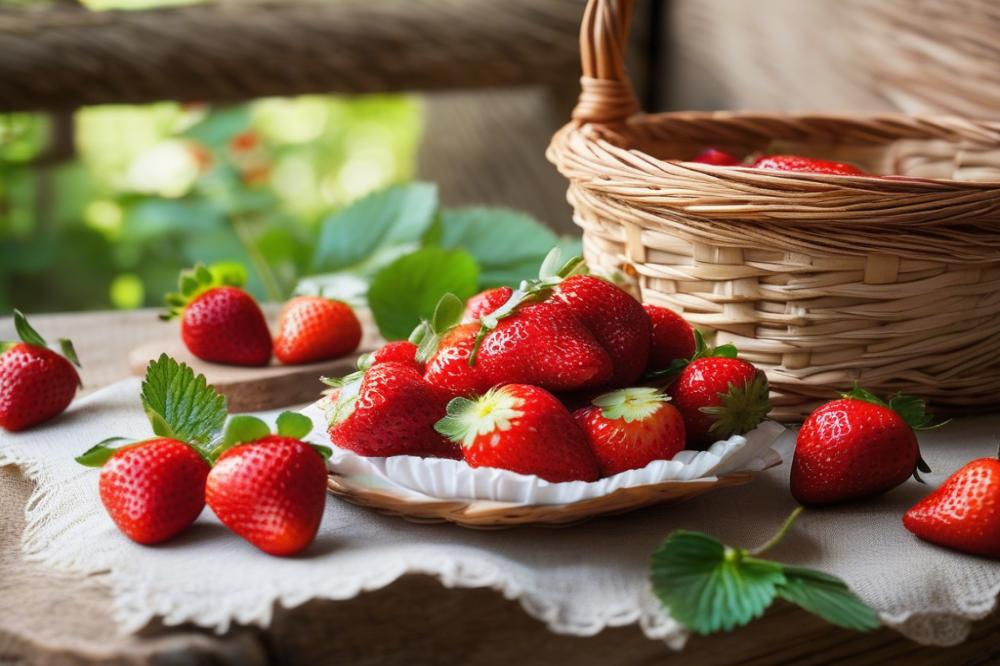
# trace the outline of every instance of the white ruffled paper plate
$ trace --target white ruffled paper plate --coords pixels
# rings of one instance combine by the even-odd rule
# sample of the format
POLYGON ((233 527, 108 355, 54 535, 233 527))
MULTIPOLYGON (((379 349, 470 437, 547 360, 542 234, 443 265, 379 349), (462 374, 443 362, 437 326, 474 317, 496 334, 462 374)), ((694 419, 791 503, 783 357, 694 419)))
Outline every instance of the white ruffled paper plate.
MULTIPOLYGON (((754 473, 782 463, 780 455, 771 447, 785 429, 779 424, 767 420, 752 432, 715 443, 706 451, 682 451, 671 461, 654 461, 642 469, 632 470, 592 482, 551 483, 532 475, 525 475, 494 468, 473 468, 461 461, 410 456, 366 457, 336 446, 328 462, 331 492, 353 502, 422 522, 448 521, 472 527, 502 527, 523 524, 565 524, 608 513, 618 513, 651 504, 678 500, 700 494, 714 487, 746 483, 754 473)), ((318 401, 302 411, 317 425, 306 440, 331 447, 326 430, 326 414, 318 401)))

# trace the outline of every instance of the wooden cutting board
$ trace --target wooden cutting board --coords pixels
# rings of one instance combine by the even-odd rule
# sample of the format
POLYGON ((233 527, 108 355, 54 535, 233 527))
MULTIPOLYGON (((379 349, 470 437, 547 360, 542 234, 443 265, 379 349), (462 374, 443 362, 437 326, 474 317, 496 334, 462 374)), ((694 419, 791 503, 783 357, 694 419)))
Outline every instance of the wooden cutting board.
POLYGON ((269 366, 253 368, 223 365, 207 362, 194 357, 183 345, 177 327, 172 330, 173 336, 140 345, 129 352, 129 368, 134 375, 143 376, 149 362, 166 353, 175 359, 188 365, 197 373, 204 374, 208 382, 227 398, 229 412, 258 411, 303 404, 316 400, 326 387, 318 379, 323 376, 333 377, 345 375, 355 370, 357 357, 380 346, 383 342, 367 313, 359 312, 365 334, 357 351, 342 358, 306 365, 281 365, 274 358, 269 366))

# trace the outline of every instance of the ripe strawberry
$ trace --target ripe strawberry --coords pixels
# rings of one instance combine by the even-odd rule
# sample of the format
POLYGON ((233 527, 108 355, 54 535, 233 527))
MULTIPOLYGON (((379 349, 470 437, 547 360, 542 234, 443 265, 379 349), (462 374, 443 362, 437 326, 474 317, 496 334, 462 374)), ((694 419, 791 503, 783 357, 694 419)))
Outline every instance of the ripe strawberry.
POLYGON ((510 383, 532 384, 551 391, 572 391, 605 385, 611 378, 614 370, 609 355, 579 319, 563 304, 545 302, 523 305, 511 314, 497 322, 496 328, 485 335, 474 361, 480 368, 491 385, 510 383))
POLYGON ((340 389, 329 429, 330 440, 333 444, 365 456, 411 455, 456 458, 460 457, 457 447, 434 431, 434 423, 445 415, 450 393, 427 383, 419 373, 410 366, 396 362, 384 362, 372 366, 359 377, 351 377, 340 389))
POLYGON ((742 164, 741 160, 730 154, 714 148, 708 148, 691 160, 693 162, 719 166, 738 166, 742 164))
POLYGON ((688 448, 704 448, 717 441, 753 430, 766 416, 770 409, 768 381, 765 374, 748 362, 737 358, 735 346, 726 345, 713 349, 707 347, 700 335, 696 331, 696 351, 691 362, 683 369, 669 388, 669 395, 684 418, 688 448))
POLYGON ((944 483, 908 510, 903 518, 903 524, 908 530, 920 538, 942 546, 986 557, 1000 558, 1000 461, 995 458, 981 458, 968 463, 946 479, 944 483))
POLYGON ((824 404, 811 413, 799 431, 791 471, 791 493, 802 504, 826 504, 880 494, 898 486, 917 470, 928 471, 919 454, 918 444, 914 429, 926 428, 930 419, 925 415, 922 400, 897 394, 887 404, 863 389, 856 388, 839 399, 824 404))
POLYGON ((44 422, 62 413, 71 402, 80 383, 80 378, 72 364, 80 366, 71 343, 63 338, 59 340, 63 356, 48 349, 45 340, 32 328, 23 314, 15 309, 14 322, 21 342, 0 342, 0 427, 10 431, 19 431, 44 422))
POLYGON ((511 384, 490 390, 478 399, 455 398, 448 404, 448 415, 435 425, 438 431, 460 445, 466 462, 473 467, 495 467, 523 474, 534 474, 550 482, 593 481, 599 477, 598 464, 584 434, 563 405, 548 392, 535 386, 520 384, 511 384))
POLYGON ((868 174, 855 166, 840 162, 817 159, 791 155, 771 155, 758 158, 751 166, 754 168, 784 171, 789 171, 838 175, 863 176, 868 174))
POLYGON ((210 468, 209 464, 193 447, 175 439, 157 438, 114 449, 107 447, 103 442, 76 459, 82 464, 101 467, 99 486, 101 500, 112 520, 125 535, 138 543, 150 545, 162 542, 183 531, 197 519, 205 506, 205 484, 210 468))
POLYGON ((292 555, 304 550, 314 539, 323 515, 326 499, 327 471, 322 455, 298 438, 278 435, 268 435, 228 449, 219 457, 208 476, 205 494, 207 502, 221 522, 234 532, 264 552, 278 556, 292 555))
POLYGON ((668 369, 674 361, 681 359, 687 359, 693 356, 696 350, 695 337, 691 325, 678 314, 668 308, 647 304, 643 306, 650 319, 652 327, 651 343, 648 366, 649 371, 659 371, 668 369))
POLYGON ((626 386, 634 383, 642 374, 646 366, 650 350, 651 326, 649 317, 639 302, 624 290, 605 280, 589 275, 573 275, 563 280, 556 288, 552 302, 564 303, 593 335, 596 340, 606 351, 612 362, 613 372, 607 384, 612 387, 626 386))
POLYGON ((390 341, 372 353, 363 356, 359 363, 359 368, 365 370, 374 365, 387 362, 398 362, 410 366, 422 374, 424 370, 424 364, 416 360, 417 345, 409 341, 390 341))
POLYGON ((469 360, 480 326, 478 322, 470 322, 453 328, 441 338, 436 351, 427 363, 424 378, 429 384, 446 390, 453 396, 464 396, 469 397, 482 394, 493 385, 486 377, 479 364, 470 365, 469 360))
POLYGON ((362 336, 362 327, 352 308, 343 302, 316 296, 299 296, 288 301, 283 307, 279 315, 274 345, 275 356, 282 364, 306 364, 340 357, 356 350, 362 336))
POLYGON ((181 315, 181 334, 186 347, 193 355, 205 361, 244 366, 260 366, 269 364, 272 348, 272 340, 263 314, 252 296, 240 288, 244 276, 233 274, 215 274, 200 264, 191 270, 182 272, 180 279, 180 292, 167 295, 166 299, 171 310, 160 318, 166 320, 181 315))
POLYGON ((467 301, 463 315, 462 322, 465 323, 477 321, 484 315, 492 313, 502 305, 508 301, 514 291, 510 287, 502 286, 486 290, 473 296, 467 301))
POLYGON ((609 476, 632 469, 641 469, 654 460, 669 460, 684 448, 686 439, 683 418, 677 409, 668 403, 669 398, 655 388, 625 388, 596 397, 590 406, 574 411, 573 416, 586 434, 599 463, 602 475, 609 476))

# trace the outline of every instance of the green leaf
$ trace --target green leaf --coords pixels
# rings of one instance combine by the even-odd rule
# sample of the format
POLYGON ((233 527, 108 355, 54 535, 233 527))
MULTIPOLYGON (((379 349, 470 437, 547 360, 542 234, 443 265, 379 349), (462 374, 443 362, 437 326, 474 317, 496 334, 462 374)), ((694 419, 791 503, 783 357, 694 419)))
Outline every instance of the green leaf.
POLYGON ((328 217, 322 221, 312 263, 315 272, 329 272, 341 270, 362 263, 377 252, 401 246, 411 249, 418 247, 425 233, 432 224, 437 206, 437 190, 434 184, 414 183, 389 188, 364 197, 345 209, 328 217))
POLYGON ((126 438, 116 437, 106 439, 95 445, 79 456, 75 457, 75 461, 82 465, 90 467, 101 467, 111 458, 118 449, 110 445, 122 442, 129 442, 133 441, 126 438))
POLYGON ((847 398, 860 400, 884 407, 889 407, 887 403, 871 392, 861 387, 855 382, 854 388, 846 393, 842 394, 842 397, 847 398))
POLYGON ((549 251, 560 241, 554 233, 529 215, 502 208, 473 207, 441 211, 440 220, 440 232, 436 239, 438 244, 446 248, 460 248, 469 252, 481 267, 480 288, 517 284, 522 280, 535 277, 539 266, 549 251))
POLYGON ((889 399, 889 407, 898 413, 903 420, 914 430, 923 430, 930 429, 933 417, 926 412, 926 404, 921 398, 900 393, 896 393, 889 399))
POLYGON ((476 292, 479 270, 474 258, 463 250, 446 250, 439 247, 430 246, 399 258, 376 273, 368 291, 368 302, 381 333, 388 340, 406 339, 422 319, 431 319, 440 296, 449 292, 464 300, 476 292))
POLYGON ((862 602, 841 579, 818 571, 798 567, 784 566, 785 582, 777 586, 777 596, 793 603, 835 625, 859 631, 869 631, 880 627, 880 621, 875 611, 862 602))
POLYGON ((297 439, 301 439, 308 435, 312 430, 313 426, 312 421, 307 417, 299 413, 289 411, 285 411, 278 416, 276 424, 278 434, 282 436, 297 439))
POLYGON ((47 343, 37 331, 29 324, 27 319, 23 313, 19 310, 15 309, 13 313, 14 315, 14 322, 16 331, 20 339, 27 344, 43 347, 47 347, 47 343))
POLYGON ((177 439, 189 443, 205 446, 221 431, 226 418, 226 399, 207 383, 203 375, 196 375, 191 368, 164 354, 149 364, 142 386, 141 400, 156 435, 177 439))
POLYGON ((225 427, 222 439, 223 446, 227 448, 240 443, 252 442, 266 437, 271 434, 270 427, 262 420, 256 417, 247 415, 239 415, 231 417, 225 427))
POLYGON ((682 530, 672 533, 652 556, 651 573, 653 589, 658 598, 667 606, 671 615, 697 633, 706 634, 743 625, 760 616, 773 600, 777 586, 785 582, 781 564, 749 557, 745 550, 727 548, 709 535, 682 530))

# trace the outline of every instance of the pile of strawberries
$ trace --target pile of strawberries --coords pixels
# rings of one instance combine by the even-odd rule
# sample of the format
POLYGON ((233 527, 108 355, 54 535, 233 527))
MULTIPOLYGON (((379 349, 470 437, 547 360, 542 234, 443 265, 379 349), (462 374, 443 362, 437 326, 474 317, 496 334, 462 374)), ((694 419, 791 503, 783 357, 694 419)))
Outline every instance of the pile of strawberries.
POLYGON ((754 429, 769 411, 767 379, 755 366, 737 358, 733 347, 709 349, 686 321, 668 309, 639 303, 631 294, 609 281, 586 273, 579 257, 560 265, 559 251, 552 251, 535 279, 483 292, 464 305, 453 295, 442 297, 432 318, 419 326, 408 341, 392 342, 360 360, 358 373, 334 382, 329 400, 330 438, 335 445, 368 456, 416 455, 464 459, 470 466, 500 468, 553 481, 589 481, 671 458, 685 447, 698 448, 754 429))
POLYGON ((864 171, 853 165, 847 163, 793 155, 765 155, 754 157, 749 157, 743 160, 727 152, 714 148, 709 148, 690 160, 697 163, 719 166, 740 166, 761 169, 832 175, 857 176, 870 176, 874 175, 864 171))
POLYGON ((362 338, 362 327, 354 311, 344 302, 317 296, 298 296, 285 303, 278 317, 277 332, 273 340, 264 316, 256 300, 242 288, 246 277, 243 273, 223 270, 214 271, 201 264, 181 273, 178 292, 166 295, 169 311, 160 318, 166 320, 181 318, 181 336, 186 347, 196 358, 215 363, 240 366, 263 366, 269 364, 272 354, 282 363, 288 365, 312 363, 341 357, 356 350, 362 338))

